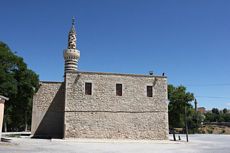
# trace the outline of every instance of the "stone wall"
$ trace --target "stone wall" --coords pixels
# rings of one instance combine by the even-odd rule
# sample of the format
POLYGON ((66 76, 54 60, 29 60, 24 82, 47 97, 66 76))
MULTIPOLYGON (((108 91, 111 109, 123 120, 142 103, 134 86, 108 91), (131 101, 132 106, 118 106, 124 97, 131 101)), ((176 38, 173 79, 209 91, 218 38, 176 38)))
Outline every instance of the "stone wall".
POLYGON ((158 76, 121 74, 105 73, 81 72, 75 73, 66 73, 65 110, 65 132, 64 134, 65 138, 69 138, 74 137, 79 138, 113 138, 117 139, 121 138, 136 139, 168 139, 168 126, 167 93, 167 78, 158 76), (85 95, 85 82, 92 82, 92 95, 85 95), (116 83, 122 84, 123 87, 122 96, 116 96, 116 83), (147 86, 153 86, 153 97, 147 97, 147 86))
POLYGON ((31 131, 33 136, 36 137, 58 138, 63 138, 64 114, 64 83, 58 82, 40 82, 40 87, 36 94, 35 93, 33 101, 32 120, 32 127, 31 131))

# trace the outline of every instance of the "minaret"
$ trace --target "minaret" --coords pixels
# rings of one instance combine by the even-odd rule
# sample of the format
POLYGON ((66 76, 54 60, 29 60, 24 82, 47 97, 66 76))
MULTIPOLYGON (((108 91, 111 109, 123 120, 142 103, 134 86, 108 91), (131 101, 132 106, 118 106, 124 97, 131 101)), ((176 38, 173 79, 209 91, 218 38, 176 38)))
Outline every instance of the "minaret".
POLYGON ((75 20, 73 17, 72 22, 72 26, 69 32, 68 37, 68 49, 65 49, 64 52, 63 57, 64 55, 65 65, 65 73, 68 72, 76 72, 78 70, 78 66, 77 66, 79 58, 80 58, 80 52, 81 51, 77 50, 76 41, 77 41, 75 28, 75 20))

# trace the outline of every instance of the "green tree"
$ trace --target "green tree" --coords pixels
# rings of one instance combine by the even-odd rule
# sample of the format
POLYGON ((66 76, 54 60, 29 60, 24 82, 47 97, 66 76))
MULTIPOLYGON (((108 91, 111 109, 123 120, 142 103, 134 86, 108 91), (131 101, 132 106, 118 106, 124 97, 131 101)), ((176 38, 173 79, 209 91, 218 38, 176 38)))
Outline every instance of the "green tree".
POLYGON ((15 55, 5 43, 0 42, 0 95, 5 95, 3 96, 9 97, 9 101, 6 103, 4 121, 4 129, 12 131, 26 130, 29 123, 30 126, 31 121, 32 99, 33 95, 39 87, 39 82, 38 75, 31 70, 27 68, 27 66, 21 57, 15 55))
POLYGON ((212 112, 209 112, 205 113, 205 122, 214 122, 215 121, 215 117, 213 113, 212 112))
POLYGON ((169 127, 173 132, 174 130, 174 128, 185 128, 185 107, 186 109, 187 123, 189 131, 189 133, 195 133, 199 132, 198 129, 201 125, 201 121, 202 123, 204 120, 204 115, 203 117, 201 113, 195 111, 195 110, 191 104, 190 102, 191 102, 195 99, 193 93, 187 92, 186 87, 182 86, 175 87, 172 85, 168 85, 168 95, 169 103, 168 107, 169 117, 169 127))
POLYGON ((227 114, 228 111, 227 108, 224 108, 223 111, 224 114, 227 114))
POLYGON ((212 111, 213 114, 218 114, 216 115, 220 114, 219 109, 217 108, 213 108, 212 111))
POLYGON ((187 115, 190 116, 191 116, 193 107, 192 106, 189 102, 193 101, 194 99, 194 95, 191 93, 186 91, 186 87, 182 86, 175 87, 172 85, 168 85, 168 94, 169 104, 168 108, 169 114, 169 127, 172 128, 178 127, 183 128, 185 125, 185 119, 184 121, 185 115, 184 117, 185 111, 185 107, 186 107, 188 111, 187 115))
POLYGON ((224 114, 223 119, 224 117, 224 122, 230 122, 230 113, 225 113, 227 114, 224 114))
POLYGON ((227 112, 229 111, 225 108, 224 107, 223 111, 219 111, 219 109, 215 108, 213 108, 211 112, 209 112, 205 113, 205 122, 230 122, 230 113, 227 112))
POLYGON ((187 118, 189 133, 198 133, 199 131, 199 127, 201 127, 201 123, 204 121, 204 117, 200 112, 196 112, 195 109, 194 109, 191 107, 190 107, 187 114, 187 118))

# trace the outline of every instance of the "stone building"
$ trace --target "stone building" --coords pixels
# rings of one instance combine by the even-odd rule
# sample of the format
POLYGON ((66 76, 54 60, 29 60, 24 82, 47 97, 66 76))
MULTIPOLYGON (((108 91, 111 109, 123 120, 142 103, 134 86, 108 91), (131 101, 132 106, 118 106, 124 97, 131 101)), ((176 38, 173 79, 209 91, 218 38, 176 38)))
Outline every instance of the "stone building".
POLYGON ((167 78, 163 76, 128 74, 109 73, 99 72, 84 72, 78 71, 77 63, 81 53, 77 50, 75 24, 73 19, 72 27, 68 36, 68 48, 64 50, 65 68, 64 82, 41 82, 40 87, 33 100, 32 125, 32 136, 37 137, 66 138, 101 138, 124 139, 168 139, 168 121, 167 88, 167 78))

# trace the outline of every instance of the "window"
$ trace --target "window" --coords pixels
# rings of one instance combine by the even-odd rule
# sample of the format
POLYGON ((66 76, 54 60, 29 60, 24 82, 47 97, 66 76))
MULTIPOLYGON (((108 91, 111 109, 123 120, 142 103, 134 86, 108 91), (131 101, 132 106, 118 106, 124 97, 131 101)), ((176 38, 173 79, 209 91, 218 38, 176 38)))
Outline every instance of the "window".
POLYGON ((92 95, 92 83, 85 83, 85 95, 92 95))
POLYGON ((118 96, 122 96, 122 84, 116 84, 116 95, 118 96))
POLYGON ((147 86, 147 97, 153 97, 153 86, 147 86))

